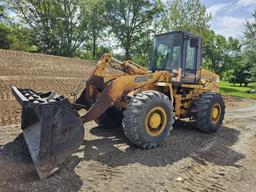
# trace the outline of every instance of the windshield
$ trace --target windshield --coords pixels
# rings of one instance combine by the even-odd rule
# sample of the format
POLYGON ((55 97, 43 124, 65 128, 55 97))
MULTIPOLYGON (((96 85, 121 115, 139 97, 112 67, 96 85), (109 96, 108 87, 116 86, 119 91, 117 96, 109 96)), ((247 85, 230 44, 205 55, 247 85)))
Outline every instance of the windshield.
POLYGON ((180 33, 169 33, 171 34, 166 34, 158 36, 156 36, 154 43, 153 54, 151 62, 149 69, 154 70, 170 70, 172 69, 181 67, 182 41, 182 34, 180 33))

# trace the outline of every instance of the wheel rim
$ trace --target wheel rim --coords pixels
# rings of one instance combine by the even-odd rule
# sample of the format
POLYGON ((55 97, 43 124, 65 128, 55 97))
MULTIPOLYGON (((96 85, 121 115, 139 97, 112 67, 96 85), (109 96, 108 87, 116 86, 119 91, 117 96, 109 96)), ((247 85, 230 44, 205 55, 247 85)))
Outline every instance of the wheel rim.
POLYGON ((147 114, 145 124, 147 132, 152 136, 158 136, 162 133, 166 126, 167 122, 167 114, 165 110, 161 107, 153 107, 147 114))
POLYGON ((221 107, 219 103, 215 103, 212 107, 211 114, 211 120, 213 124, 215 124, 219 121, 221 113, 221 107))

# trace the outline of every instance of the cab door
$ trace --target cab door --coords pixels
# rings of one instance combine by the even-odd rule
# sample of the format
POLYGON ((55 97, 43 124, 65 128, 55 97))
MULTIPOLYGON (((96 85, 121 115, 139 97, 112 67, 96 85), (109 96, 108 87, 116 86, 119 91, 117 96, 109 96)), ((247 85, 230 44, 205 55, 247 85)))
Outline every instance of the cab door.
POLYGON ((199 64, 197 63, 201 62, 197 59, 200 57, 199 52, 199 46, 198 38, 192 37, 187 37, 185 41, 184 42, 184 59, 183 72, 183 76, 182 81, 185 83, 196 83, 197 77, 196 77, 198 69, 199 64))

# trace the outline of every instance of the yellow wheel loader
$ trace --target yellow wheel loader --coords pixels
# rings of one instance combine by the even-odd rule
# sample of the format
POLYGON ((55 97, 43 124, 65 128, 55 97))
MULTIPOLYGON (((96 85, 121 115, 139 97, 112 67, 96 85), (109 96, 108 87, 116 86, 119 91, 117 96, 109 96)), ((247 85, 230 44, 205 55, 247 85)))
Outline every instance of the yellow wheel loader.
POLYGON ((24 89, 12 87, 13 94, 22 106, 22 117, 21 128, 37 172, 40 178, 44 178, 56 171, 60 163, 64 161, 67 157, 78 149, 84 137, 84 129, 83 124, 95 120, 101 127, 108 128, 119 126, 123 128, 125 134, 130 141, 137 146, 146 149, 158 147, 170 133, 175 119, 183 119, 188 118, 196 124, 199 130, 208 133, 216 132, 220 128, 224 118, 225 108, 223 99, 219 93, 219 76, 200 67, 201 61, 201 38, 187 32, 177 31, 155 35, 151 61, 147 69, 142 67, 129 60, 121 62, 108 54, 103 55, 83 87, 79 89, 75 95, 76 100, 72 103, 64 97, 54 92, 38 93, 30 89, 24 89), (78 112, 83 109, 88 112, 80 117, 78 112))

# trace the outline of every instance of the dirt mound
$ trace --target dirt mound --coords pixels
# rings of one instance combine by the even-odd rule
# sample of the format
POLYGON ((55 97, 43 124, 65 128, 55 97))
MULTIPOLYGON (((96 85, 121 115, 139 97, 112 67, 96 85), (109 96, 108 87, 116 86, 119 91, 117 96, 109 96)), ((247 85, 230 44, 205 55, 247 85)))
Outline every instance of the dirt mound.
POLYGON ((11 85, 16 85, 17 87, 30 88, 41 92, 50 90, 54 90, 66 96, 71 100, 70 92, 74 91, 78 85, 82 80, 87 79, 89 73, 97 63, 84 60, 55 56, 17 51, 2 50, 0 49, 0 118, 0 126, 14 124, 18 124, 20 120, 20 107, 11 93, 11 85))

